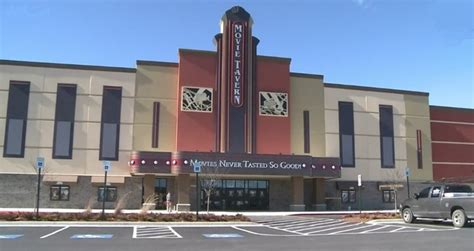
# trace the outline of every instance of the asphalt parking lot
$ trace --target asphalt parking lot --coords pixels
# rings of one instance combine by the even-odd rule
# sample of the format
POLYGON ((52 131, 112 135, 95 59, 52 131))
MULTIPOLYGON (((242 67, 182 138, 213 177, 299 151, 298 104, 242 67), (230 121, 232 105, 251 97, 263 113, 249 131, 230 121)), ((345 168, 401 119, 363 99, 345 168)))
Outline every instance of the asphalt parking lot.
POLYGON ((457 229, 447 224, 436 224, 428 223, 408 224, 398 221, 394 221, 371 223, 351 223, 335 218, 287 217, 253 217, 254 222, 247 224, 152 224, 122 225, 118 224, 105 226, 98 225, 79 225, 75 224, 65 225, 32 224, 4 225, 0 224, 0 251, 21 250, 89 250, 93 249, 106 250, 212 250, 240 250, 244 247, 249 250, 312 250, 316 249, 347 250, 387 250, 403 248, 409 250, 443 250, 455 248, 455 250, 470 250, 474 242, 474 229, 472 225, 462 229, 457 229))

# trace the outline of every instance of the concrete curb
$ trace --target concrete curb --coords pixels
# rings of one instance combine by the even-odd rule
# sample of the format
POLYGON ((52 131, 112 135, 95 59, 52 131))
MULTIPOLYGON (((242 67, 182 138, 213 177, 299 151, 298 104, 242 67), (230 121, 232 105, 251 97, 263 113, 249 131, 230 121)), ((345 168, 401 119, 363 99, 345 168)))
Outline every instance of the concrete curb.
POLYGON ((46 225, 51 226, 98 226, 96 225, 105 226, 138 226, 151 225, 168 226, 172 225, 175 226, 186 225, 199 226, 203 225, 222 226, 232 225, 239 226, 256 226, 260 224, 252 222, 237 222, 233 221, 225 222, 208 222, 204 221, 194 222, 154 222, 132 221, 116 221, 112 222, 108 221, 0 221, 0 226, 19 226, 17 227, 26 226, 42 226, 46 225))
MULTIPOLYGON (((210 211, 209 214, 218 215, 235 215, 240 214, 246 216, 299 216, 322 215, 338 215, 355 214, 359 214, 360 211, 276 211, 278 212, 270 211, 249 211, 244 212, 228 211, 210 211)), ((84 209, 73 209, 51 208, 40 208, 40 213, 44 213, 48 212, 51 213, 81 213, 85 211, 84 209)), ((32 208, 0 208, 0 212, 33 212, 36 210, 32 208)), ((378 213, 395 213, 395 210, 366 210, 361 212, 365 214, 378 213)), ((193 211, 187 212, 178 212, 174 211, 170 213, 165 210, 150 210, 149 213, 173 214, 176 213, 194 213, 193 211)), ((127 214, 139 213, 141 210, 135 210, 125 209, 121 212, 127 214)), ((106 209, 104 213, 110 214, 114 213, 114 209, 106 209)), ((94 209, 90 211, 93 213, 100 213, 102 209, 94 209)), ((208 214, 204 211, 201 211, 200 214, 208 214)))

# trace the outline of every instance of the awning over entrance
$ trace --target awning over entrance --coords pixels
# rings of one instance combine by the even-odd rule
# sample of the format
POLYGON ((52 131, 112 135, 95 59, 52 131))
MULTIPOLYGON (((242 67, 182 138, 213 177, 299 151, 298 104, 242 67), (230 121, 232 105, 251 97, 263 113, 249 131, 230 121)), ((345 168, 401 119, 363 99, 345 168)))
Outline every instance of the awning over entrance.
POLYGON ((340 162, 338 158, 325 158, 302 155, 279 155, 257 154, 218 153, 208 152, 176 152, 172 153, 152 152, 134 152, 131 157, 130 164, 132 174, 145 173, 163 173, 180 174, 193 173, 193 163, 200 163, 203 173, 209 172, 233 175, 260 175, 264 176, 269 175, 318 177, 335 178, 339 178, 341 173, 340 162))
POLYGON ((58 175, 46 174, 45 176, 44 174, 43 181, 45 183, 77 183, 78 177, 79 176, 73 175, 58 175))
MULTIPOLYGON (((125 177, 123 176, 107 176, 107 183, 114 184, 124 184, 125 180, 125 177)), ((92 184, 103 184, 104 182, 104 176, 92 176, 91 181, 92 184)))

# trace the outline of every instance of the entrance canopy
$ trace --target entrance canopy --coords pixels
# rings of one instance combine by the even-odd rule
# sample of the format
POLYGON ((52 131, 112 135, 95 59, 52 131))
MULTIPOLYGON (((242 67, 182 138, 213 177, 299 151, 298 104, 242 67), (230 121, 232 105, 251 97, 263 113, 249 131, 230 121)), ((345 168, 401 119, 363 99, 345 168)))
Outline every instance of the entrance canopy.
POLYGON ((130 165, 132 174, 154 173, 157 174, 186 174, 193 173, 193 164, 197 163, 201 164, 203 174, 207 172, 234 175, 263 175, 261 176, 273 175, 337 178, 341 177, 341 170, 339 158, 314 157, 305 155, 278 155, 256 154, 226 153, 202 152, 175 152, 171 153, 167 152, 134 152, 131 156, 130 165))

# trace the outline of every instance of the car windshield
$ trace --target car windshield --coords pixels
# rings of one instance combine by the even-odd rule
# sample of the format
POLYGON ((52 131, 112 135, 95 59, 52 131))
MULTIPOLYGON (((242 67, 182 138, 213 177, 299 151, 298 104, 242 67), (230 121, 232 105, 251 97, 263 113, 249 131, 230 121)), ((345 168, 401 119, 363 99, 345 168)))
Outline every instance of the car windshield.
POLYGON ((463 193, 467 192, 468 193, 472 192, 472 188, 470 186, 464 185, 447 185, 445 188, 445 193, 463 193))

